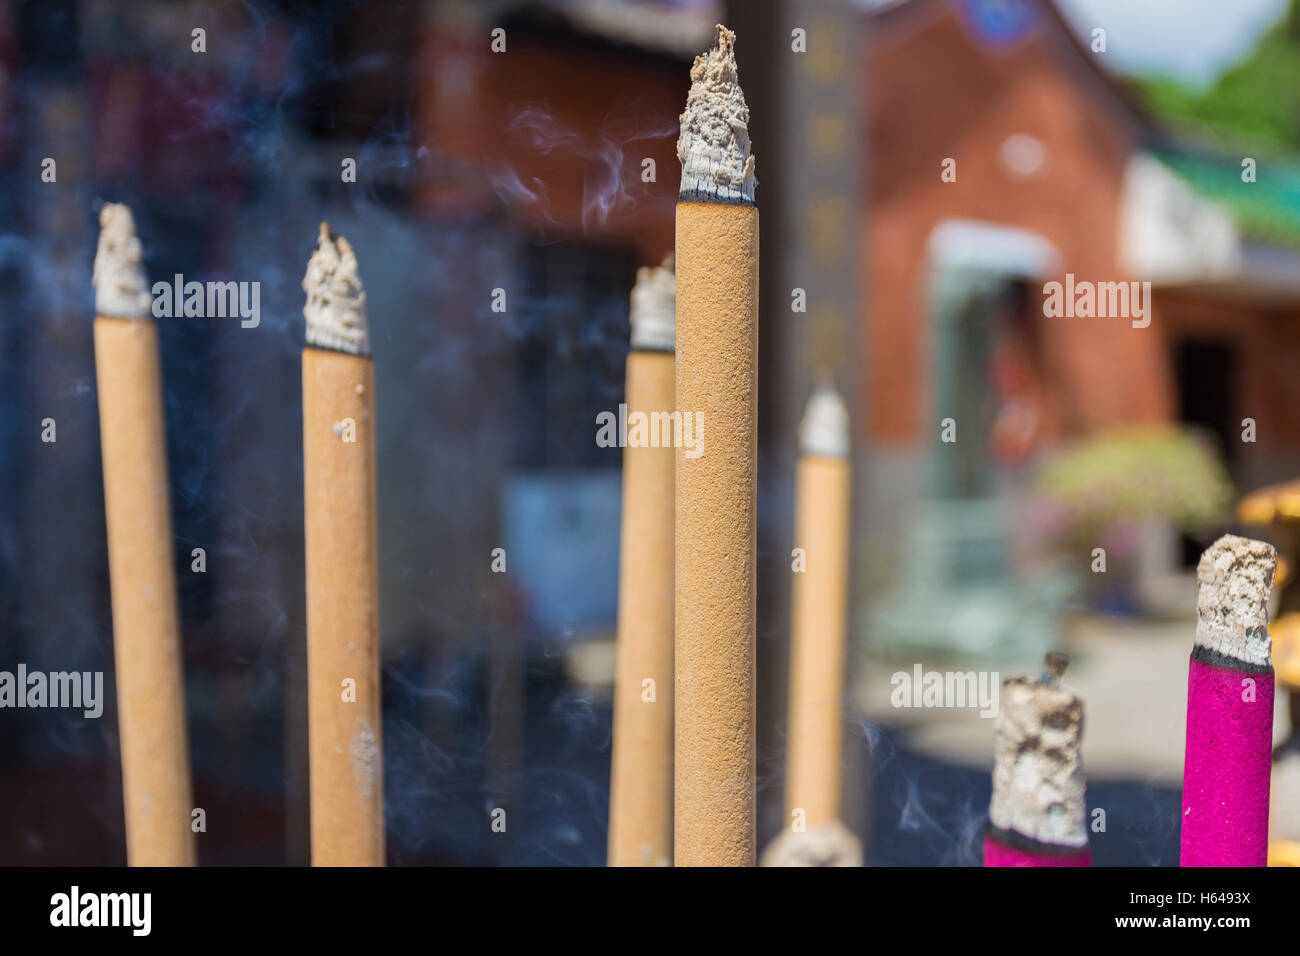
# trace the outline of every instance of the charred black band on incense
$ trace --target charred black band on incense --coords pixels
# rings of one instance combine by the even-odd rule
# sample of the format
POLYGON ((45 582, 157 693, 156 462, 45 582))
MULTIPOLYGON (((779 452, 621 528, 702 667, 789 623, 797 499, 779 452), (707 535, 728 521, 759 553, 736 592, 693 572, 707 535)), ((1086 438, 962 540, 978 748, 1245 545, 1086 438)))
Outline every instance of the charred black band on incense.
POLYGON ((675 538, 675 861, 676 865, 747 866, 755 864, 755 549, 758 256, 759 219, 754 200, 754 165, 747 128, 749 115, 736 73, 734 34, 719 25, 715 47, 695 60, 678 146, 683 173, 676 212, 677 322, 676 410, 703 424, 709 437, 704 453, 688 459, 680 448, 676 453, 675 538))
POLYGON ((132 214, 127 206, 108 202, 99 212, 101 229, 93 270, 95 297, 94 343, 100 425, 128 861, 133 866, 180 866, 194 863, 194 843, 178 606, 175 579, 158 335, 132 214))
POLYGON ((311 831, 313 864, 337 866, 378 866, 384 863, 383 795, 379 656, 374 364, 370 358, 365 296, 352 247, 323 223, 303 281, 307 344, 302 359, 311 831))

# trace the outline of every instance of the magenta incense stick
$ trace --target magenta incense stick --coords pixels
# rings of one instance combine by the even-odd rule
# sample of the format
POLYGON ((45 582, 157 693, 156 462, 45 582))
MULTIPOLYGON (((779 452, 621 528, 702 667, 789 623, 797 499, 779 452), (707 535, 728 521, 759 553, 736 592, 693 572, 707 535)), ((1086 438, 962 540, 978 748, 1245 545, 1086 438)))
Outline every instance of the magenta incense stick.
POLYGON ((1086 826, 1085 784, 1081 761, 1083 708, 1082 699, 1058 685, 1067 660, 1064 655, 1050 653, 1041 678, 1017 677, 1004 681, 1000 709, 995 722, 996 741, 989 829, 985 835, 985 867, 1036 866, 1090 866, 1091 858, 1086 826))
POLYGON ((1230 535, 1220 538, 1202 556, 1198 565, 1197 631, 1189 665, 1187 720, 1181 841, 1181 866, 1266 866, 1274 688, 1270 638, 1267 628, 1267 602, 1278 558, 1274 547, 1259 541, 1230 535))

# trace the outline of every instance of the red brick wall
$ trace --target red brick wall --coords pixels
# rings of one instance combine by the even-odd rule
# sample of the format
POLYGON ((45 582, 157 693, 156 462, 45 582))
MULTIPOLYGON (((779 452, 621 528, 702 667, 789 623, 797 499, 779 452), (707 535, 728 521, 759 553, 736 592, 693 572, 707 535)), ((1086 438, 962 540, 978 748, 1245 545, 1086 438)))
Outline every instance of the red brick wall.
POLYGON ((424 141, 453 172, 424 196, 429 208, 441 214, 480 213, 493 207, 511 170, 522 188, 506 201, 513 216, 538 231, 632 244, 643 261, 657 263, 674 245, 674 210, 680 173, 675 151, 677 121, 689 87, 689 67, 675 61, 605 48, 576 38, 534 37, 516 30, 507 34, 507 54, 491 53, 487 29, 462 32, 431 28, 424 43, 418 113, 424 141), (656 182, 642 183, 642 159, 656 160, 656 182))
MULTIPOLYGON (((1061 250, 1064 271, 1092 281, 1132 280, 1117 269, 1118 213, 1124 166, 1135 141, 1136 124, 1101 81, 1049 20, 1015 50, 999 53, 982 51, 945 4, 917 4, 920 14, 881 23, 875 33, 866 77, 871 113, 866 259, 869 276, 865 309, 864 361, 869 435, 885 442, 910 443, 929 431, 927 392, 930 367, 925 279, 925 243, 932 229, 946 217, 960 217, 1012 225, 1037 232, 1061 250), (1004 139, 1024 133, 1043 143, 1046 159, 1037 174, 1018 179, 1005 169, 999 154, 1004 139), (948 156, 957 160, 957 182, 941 182, 941 162, 948 156)), ((1041 318, 1048 429, 1069 432, 1114 423, 1161 419, 1171 414, 1173 392, 1158 328, 1134 329, 1124 320, 1041 318)))

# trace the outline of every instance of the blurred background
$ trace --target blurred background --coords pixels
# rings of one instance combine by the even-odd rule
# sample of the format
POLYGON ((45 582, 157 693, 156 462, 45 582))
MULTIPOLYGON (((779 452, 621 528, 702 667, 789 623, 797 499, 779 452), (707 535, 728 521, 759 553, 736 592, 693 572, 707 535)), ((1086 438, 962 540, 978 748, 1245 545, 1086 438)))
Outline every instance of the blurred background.
MULTIPOLYGON (((1086 697, 1089 805, 1107 809, 1108 830, 1092 835, 1097 864, 1176 865, 1186 670, 1195 610, 1194 560, 1213 537, 1235 525, 1291 549, 1288 488, 1241 503, 1244 493, 1300 478, 1300 3, 1283 0, 736 0, 459 0, 201 2, 49 0, 0 3, 0 669, 104 670, 107 709, 97 721, 63 710, 0 711, 0 864, 124 864, 125 858, 91 320, 91 270, 100 201, 133 206, 151 279, 260 282, 262 319, 254 330, 228 319, 160 319, 195 803, 208 811, 202 864, 306 864, 308 857, 300 375, 302 276, 322 218, 354 243, 369 301, 377 383, 386 810, 390 864, 604 864, 620 502, 620 450, 595 445, 596 416, 621 402, 634 271, 671 251, 679 170, 674 149, 692 61, 721 21, 736 29, 762 208, 758 672, 760 847, 781 828, 795 433, 814 376, 824 368, 851 399, 856 443, 852 653, 846 716, 845 815, 874 865, 977 864, 990 791, 992 724, 975 710, 894 708, 890 676, 924 670, 1036 672, 1044 650, 1063 647, 1075 660, 1065 682, 1086 697), (1088 282, 1149 281, 1148 323, 1045 315, 1044 284, 1069 274, 1088 282), (508 808, 509 833, 490 832, 490 808, 508 808), (491 573, 492 549, 506 548, 507 573, 491 573)), ((1279 741, 1291 727, 1281 694, 1279 741)))

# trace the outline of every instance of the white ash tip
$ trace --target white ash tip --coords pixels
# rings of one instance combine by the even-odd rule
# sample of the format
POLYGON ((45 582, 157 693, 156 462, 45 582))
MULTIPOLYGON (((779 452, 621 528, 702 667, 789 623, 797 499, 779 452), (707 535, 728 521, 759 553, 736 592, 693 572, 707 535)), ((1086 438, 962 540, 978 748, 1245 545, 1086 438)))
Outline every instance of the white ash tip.
POLYGON ((306 322, 306 342, 311 345, 367 356, 370 350, 366 309, 366 296, 362 286, 356 257, 348 241, 342 236, 334 237, 327 223, 322 222, 318 238, 318 247, 309 260, 302 287, 308 297, 303 312, 306 322))
POLYGON ((996 736, 990 820, 993 826, 1050 845, 1077 848, 1087 845, 1085 787, 1081 757, 1083 722, 1083 701, 1071 692, 1023 677, 1004 680, 999 713, 994 724, 996 736))
POLYGON ((148 318, 151 314, 151 298, 142 263, 142 245, 136 233, 132 211, 125 204, 105 203, 99 213, 100 230, 92 274, 92 283, 95 293, 95 313, 100 316, 136 319, 148 318))
POLYGON ((842 398, 830 382, 826 381, 818 385, 811 394, 799 430, 800 452, 805 455, 841 458, 848 458, 850 451, 850 425, 848 411, 842 398))
POLYGON ((681 115, 677 154, 683 166, 679 199, 752 205, 755 201, 755 164, 748 131, 749 112, 738 79, 734 50, 735 34, 719 24, 714 47, 695 59, 691 72, 691 84, 685 109, 681 115))
POLYGON ((1266 542, 1225 534, 1203 553, 1197 567, 1198 585, 1196 647, 1220 656, 1262 668, 1271 667, 1271 640, 1268 630, 1268 601, 1277 562, 1277 551, 1266 542))
POLYGON ((864 864, 861 843, 839 820, 809 825, 805 832, 785 830, 764 851, 759 864, 764 867, 860 867, 864 864))
POLYGON ((641 267, 638 271, 635 285, 631 293, 630 317, 631 333, 630 345, 633 349, 675 351, 675 317, 676 283, 673 255, 669 254, 660 267, 641 267))

